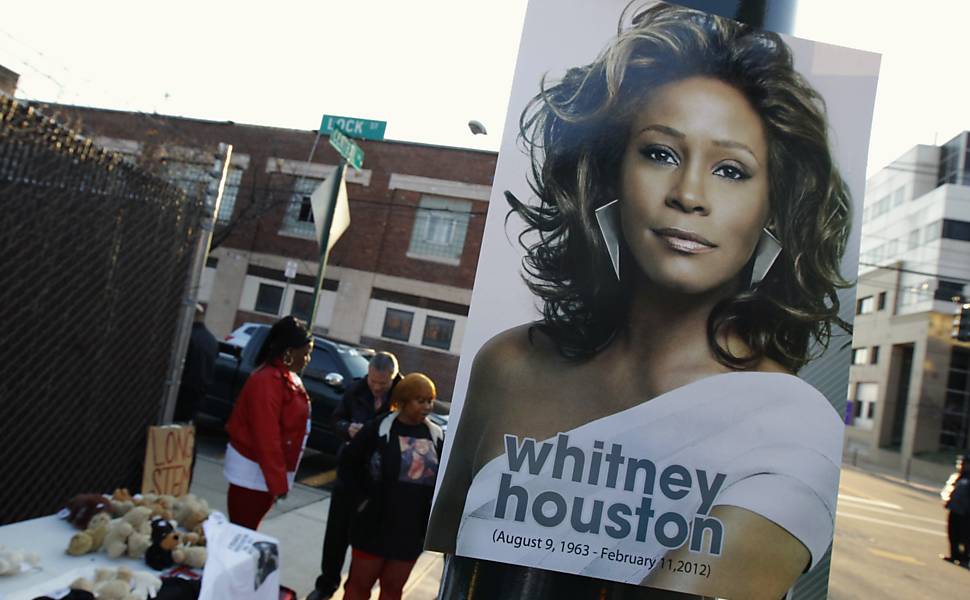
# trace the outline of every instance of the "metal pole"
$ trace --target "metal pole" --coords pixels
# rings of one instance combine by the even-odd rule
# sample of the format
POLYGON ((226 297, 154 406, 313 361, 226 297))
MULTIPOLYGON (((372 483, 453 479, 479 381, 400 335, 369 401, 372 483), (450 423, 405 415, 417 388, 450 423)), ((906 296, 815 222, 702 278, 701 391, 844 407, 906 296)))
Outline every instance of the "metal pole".
MULTIPOLYGON (((665 598, 681 597, 692 598, 698 597, 615 582, 533 568, 450 555, 446 559, 438 600, 487 600, 503 598, 527 598, 531 600, 558 600, 566 598, 581 600, 636 600, 654 598, 661 592, 665 598)), ((736 2, 725 0, 671 0, 677 4, 733 19, 764 29, 782 33, 790 33, 794 24, 797 0, 740 0, 736 2)))
POLYGON ((321 134, 319 130, 317 132, 308 157, 304 171, 300 175, 294 187, 295 191, 299 190, 301 183, 305 180, 313 159, 321 134))
POLYGON ((322 229, 323 233, 320 242, 320 257, 314 289, 311 301, 311 312, 308 326, 313 332, 317 310, 318 299, 323 282, 326 266, 329 256, 329 238, 337 203, 347 161, 341 159, 332 177, 336 177, 328 203, 327 217, 322 229))
POLYGON ((172 423, 177 400, 184 360, 189 341, 201 277, 208 256, 217 215, 220 208, 233 150, 232 145, 221 143, 213 167, 213 172, 219 172, 218 184, 214 179, 207 186, 203 212, 199 224, 201 232, 192 257, 186 283, 185 294, 182 300, 178 317, 177 333, 174 339, 170 356, 170 364, 157 419, 158 424, 172 423))

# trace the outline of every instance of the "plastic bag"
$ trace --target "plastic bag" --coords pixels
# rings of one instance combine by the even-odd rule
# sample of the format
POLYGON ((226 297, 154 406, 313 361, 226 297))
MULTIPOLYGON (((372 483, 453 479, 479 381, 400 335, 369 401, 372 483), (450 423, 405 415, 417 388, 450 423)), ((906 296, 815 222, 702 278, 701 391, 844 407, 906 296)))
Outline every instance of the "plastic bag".
POLYGON ((279 542, 273 537, 230 523, 223 513, 213 512, 204 523, 208 554, 203 573, 201 591, 198 600, 278 600, 280 584, 280 565, 279 542))

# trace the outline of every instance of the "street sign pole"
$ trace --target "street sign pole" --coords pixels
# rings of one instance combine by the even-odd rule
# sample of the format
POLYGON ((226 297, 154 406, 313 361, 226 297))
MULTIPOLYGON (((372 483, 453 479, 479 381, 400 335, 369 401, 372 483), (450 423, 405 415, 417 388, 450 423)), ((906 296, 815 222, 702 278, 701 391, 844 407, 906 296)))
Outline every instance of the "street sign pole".
POLYGON ((311 311, 308 326, 312 332, 316 318, 318 301, 323 283, 326 266, 329 257, 330 233, 346 165, 345 160, 341 159, 332 177, 336 178, 328 203, 327 217, 322 229, 322 238, 320 242, 320 257, 311 303, 311 311))

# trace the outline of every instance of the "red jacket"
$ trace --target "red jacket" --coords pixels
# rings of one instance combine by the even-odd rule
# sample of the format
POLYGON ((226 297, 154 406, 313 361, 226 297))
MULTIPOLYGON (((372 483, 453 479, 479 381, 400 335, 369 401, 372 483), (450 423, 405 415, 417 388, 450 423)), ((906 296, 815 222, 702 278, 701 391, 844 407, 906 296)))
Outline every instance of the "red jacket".
POLYGON ((299 378, 280 362, 274 361, 255 371, 246 382, 236 402, 226 427, 232 446, 245 457, 259 464, 269 491, 274 497, 287 493, 289 487, 286 476, 288 471, 295 471, 301 456, 310 413, 310 399, 299 378))

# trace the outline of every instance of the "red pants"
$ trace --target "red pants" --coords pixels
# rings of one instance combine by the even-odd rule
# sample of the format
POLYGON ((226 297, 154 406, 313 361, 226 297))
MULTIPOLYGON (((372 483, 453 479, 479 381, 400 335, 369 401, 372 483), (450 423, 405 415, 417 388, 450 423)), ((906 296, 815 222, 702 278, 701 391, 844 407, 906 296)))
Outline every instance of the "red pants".
POLYGON ((262 519, 273 506, 274 498, 269 492, 259 491, 230 484, 227 496, 228 509, 230 522, 253 530, 257 529, 262 519))
POLYGON ((344 600, 368 600, 372 589, 375 582, 380 581, 380 593, 379 600, 400 600, 404 586, 416 561, 409 561, 391 560, 352 548, 352 559, 349 576, 344 586, 344 600))

